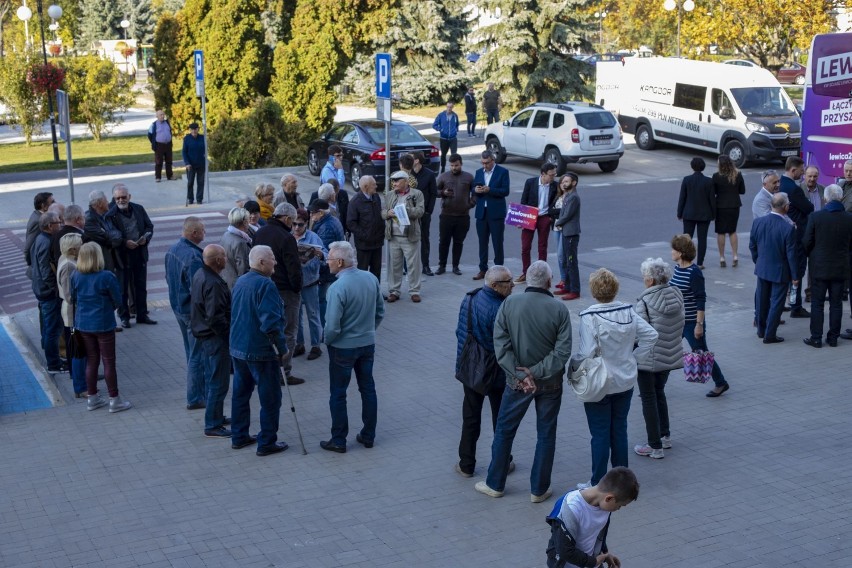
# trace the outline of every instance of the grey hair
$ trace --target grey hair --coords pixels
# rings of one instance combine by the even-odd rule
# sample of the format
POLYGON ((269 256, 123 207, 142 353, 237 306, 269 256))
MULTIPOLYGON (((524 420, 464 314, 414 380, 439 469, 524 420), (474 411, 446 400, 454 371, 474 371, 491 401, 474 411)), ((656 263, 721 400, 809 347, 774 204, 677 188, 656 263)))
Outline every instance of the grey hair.
POLYGON ((531 264, 526 273, 526 281, 528 286, 547 289, 549 281, 551 281, 553 273, 548 263, 539 259, 531 264))
POLYGON ((288 181, 291 179, 296 180, 296 176, 291 173, 286 173, 288 174, 285 174, 281 177, 280 182, 282 186, 288 181))
POLYGON ((90 192, 88 197, 89 201, 89 206, 92 207, 102 200, 106 200, 106 196, 102 191, 98 190, 94 190, 90 192))
POLYGON ((243 224, 248 220, 249 214, 247 210, 239 207, 234 207, 236 208, 231 209, 228 215, 228 220, 230 225, 236 227, 243 224))
POLYGON ((670 281, 673 275, 673 270, 671 265, 659 258, 649 258, 642 262, 640 269, 643 277, 652 281, 656 285, 665 285, 670 281))
POLYGON ((268 253, 271 255, 273 255, 272 249, 266 245, 255 245, 250 249, 249 256, 249 264, 251 268, 258 268, 260 264, 260 260, 268 253))
POLYGON ((238 204, 242 203, 243 206, 247 201, 253 200, 252 199, 252 198, 245 194, 240 194, 234 201, 238 204))
POLYGON ((76 258, 76 255, 69 255, 70 251, 75 250, 79 251, 79 249, 82 245, 82 236, 76 233, 70 233, 61 237, 59 242, 60 246, 61 255, 71 258, 76 258))
POLYGON ((129 192, 129 190, 125 184, 120 182, 115 184, 112 188, 112 194, 114 195, 117 189, 118 190, 123 189, 129 192))
POLYGON ((486 150, 481 153, 481 159, 495 159, 494 153, 488 150, 486 150))
POLYGON ((49 206, 47 211, 50 212, 56 213, 60 218, 64 219, 65 207, 64 205, 58 202, 55 202, 49 206))
POLYGON ((490 286, 496 282, 497 280, 504 279, 503 277, 507 275, 511 280, 511 273, 508 268, 502 265, 494 265, 487 270, 484 277, 486 285, 490 286))
POLYGON ((356 265, 356 252, 354 247, 348 241, 335 241, 330 244, 329 249, 329 254, 332 252, 337 252, 336 257, 344 261, 344 265, 348 267, 356 265))
POLYGON ((76 221, 84 219, 85 215, 83 209, 78 205, 73 204, 66 207, 65 216, 66 222, 71 221, 76 221))
POLYGON ((372 176, 368 175, 364 175, 359 178, 359 188, 363 190, 366 185, 370 182, 376 183, 375 182, 375 178, 372 176))
POLYGON ((824 190, 824 197, 826 202, 835 201, 842 201, 843 192, 842 188, 836 184, 831 184, 826 186, 824 190))
POLYGON ((59 221, 59 216, 54 212, 46 212, 40 217, 39 224, 40 229, 44 231, 48 229, 52 223, 55 223, 59 221))
POLYGON ((280 204, 275 207, 273 214, 274 217, 280 217, 278 216, 289 217, 295 219, 297 215, 296 209, 290 204, 285 202, 280 204))
POLYGON ((320 186, 318 190, 318 198, 324 200, 329 201, 334 194, 334 188, 330 183, 325 183, 320 186))
POLYGON ((789 204, 789 199, 786 193, 782 192, 779 192, 772 197, 771 204, 772 209, 781 209, 789 204))
POLYGON ((844 166, 852 165, 852 159, 849 159, 844 162, 844 166))

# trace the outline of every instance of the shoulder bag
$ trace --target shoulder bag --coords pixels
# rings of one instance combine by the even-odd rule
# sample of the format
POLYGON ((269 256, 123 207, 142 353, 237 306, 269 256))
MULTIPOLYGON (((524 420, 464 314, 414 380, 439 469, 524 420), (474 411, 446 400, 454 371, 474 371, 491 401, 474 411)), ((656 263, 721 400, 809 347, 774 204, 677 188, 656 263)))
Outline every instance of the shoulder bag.
POLYGON ((569 382, 574 393, 581 402, 598 402, 604 398, 606 391, 608 375, 607 368, 602 356, 600 347, 598 326, 595 319, 595 349, 592 356, 584 358, 580 361, 572 360, 569 382))
POLYGON ((472 330, 472 304, 475 296, 482 288, 468 293, 469 299, 467 314, 467 335, 459 358, 458 367, 455 376, 463 385, 482 395, 486 394, 491 388, 497 373, 498 366, 495 354, 488 351, 477 342, 472 330))

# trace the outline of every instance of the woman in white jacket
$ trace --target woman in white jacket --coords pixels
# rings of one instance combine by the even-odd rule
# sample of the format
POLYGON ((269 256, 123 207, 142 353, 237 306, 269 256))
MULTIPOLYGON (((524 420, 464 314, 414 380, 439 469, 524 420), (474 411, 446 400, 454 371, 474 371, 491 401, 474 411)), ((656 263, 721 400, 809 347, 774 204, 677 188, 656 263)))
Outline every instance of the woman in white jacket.
MULTIPOLYGON (((637 377, 637 359, 646 358, 653 348, 658 336, 653 327, 636 313, 632 305, 615 300, 619 287, 618 279, 611 271, 602 268, 590 274, 589 287, 592 296, 599 302, 580 313, 578 360, 593 356, 598 345, 607 370, 607 380, 602 399, 596 402, 585 402, 584 407, 591 436, 592 474, 589 486, 595 486, 607 472, 607 462, 611 461, 611 466, 628 466, 627 418, 637 377)), ((582 483, 577 486, 582 489, 587 485, 582 483)))

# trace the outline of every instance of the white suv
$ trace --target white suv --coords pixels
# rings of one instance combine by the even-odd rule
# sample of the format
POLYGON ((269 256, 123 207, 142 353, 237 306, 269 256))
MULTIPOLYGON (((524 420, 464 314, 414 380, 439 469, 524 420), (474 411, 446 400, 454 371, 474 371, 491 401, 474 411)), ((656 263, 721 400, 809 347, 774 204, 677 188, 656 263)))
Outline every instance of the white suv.
POLYGON ((559 104, 537 103, 522 110, 509 119, 500 123, 493 123, 485 129, 485 147, 494 154, 498 163, 503 163, 508 155, 539 159, 556 164, 560 175, 564 172, 566 163, 597 163, 603 172, 614 172, 624 151, 623 137, 620 126, 612 113, 598 105, 582 102, 568 102, 559 104))

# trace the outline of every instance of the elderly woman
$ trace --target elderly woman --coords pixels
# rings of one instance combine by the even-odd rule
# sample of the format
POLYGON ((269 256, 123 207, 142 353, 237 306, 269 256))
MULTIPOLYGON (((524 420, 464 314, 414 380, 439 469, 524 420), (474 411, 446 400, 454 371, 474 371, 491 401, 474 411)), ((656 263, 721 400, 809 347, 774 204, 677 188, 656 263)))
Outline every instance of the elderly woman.
POLYGON ((127 410, 132 406, 130 402, 122 399, 119 394, 117 382, 115 344, 115 327, 114 312, 121 304, 121 290, 116 276, 110 271, 104 269, 104 261, 100 246, 93 242, 83 244, 78 253, 77 270, 71 277, 70 302, 74 305, 76 329, 81 332, 87 355, 86 380, 88 394, 87 409, 91 411, 106 405, 107 401, 98 393, 97 382, 97 373, 100 362, 103 361, 105 380, 109 393, 109 412, 113 413, 127 410))
POLYGON ((731 159, 725 153, 718 157, 718 172, 713 174, 712 179, 716 202, 715 231, 717 235, 717 242, 720 258, 720 264, 722 268, 726 267, 725 250, 726 234, 730 241, 732 252, 732 267, 738 266, 738 241, 737 228, 739 215, 742 204, 740 196, 745 194, 746 190, 743 178, 731 159))
POLYGON ((325 183, 320 186, 317 192, 317 199, 325 201, 329 205, 328 209, 331 215, 339 219, 339 213, 336 204, 336 193, 334 187, 331 183, 325 183))
POLYGON ((266 221, 271 217, 274 211, 273 201, 275 190, 271 184, 258 183, 254 191, 260 210, 260 217, 266 221))
POLYGON ((227 282, 228 288, 232 290, 237 278, 249 271, 249 253, 252 241, 249 232, 249 219, 250 215, 245 208, 233 208, 228 214, 229 225, 226 231, 220 239, 220 245, 225 249, 226 257, 226 265, 220 276, 227 282))
MULTIPOLYGON (((698 350, 708 351, 705 332, 706 332, 705 308, 706 296, 703 273, 694 263, 696 252, 695 246, 689 234, 683 234, 674 236, 671 242, 672 259, 676 264, 670 285, 677 287, 681 291, 684 301, 685 320, 683 335, 693 351, 698 350)), ((714 360, 712 375, 715 387, 706 394, 707 397, 718 397, 728 390, 729 386, 717 362, 714 360)))
POLYGON ((301 302, 296 343, 293 356, 300 356, 306 352, 304 341, 302 307, 307 313, 308 324, 311 346, 307 359, 313 360, 323 355, 320 346, 322 338, 322 325, 320 320, 319 299, 320 272, 327 249, 318 235, 307 228, 310 216, 307 210, 300 208, 297 212, 297 217, 293 224, 293 235, 297 240, 299 247, 299 255, 302 263, 303 283, 301 293, 301 302))
POLYGON ((683 368, 682 336, 684 325, 684 301, 679 289, 668 284, 674 274, 672 267, 660 258, 648 258, 641 265, 641 271, 646 289, 638 299, 635 308, 636 312, 653 327, 659 335, 653 349, 637 359, 638 373, 637 382, 639 389, 647 435, 647 444, 635 445, 634 450, 638 455, 659 459, 664 458, 664 450, 671 447, 669 420, 665 388, 670 370, 683 368))
MULTIPOLYGON (((70 345, 71 334, 74 333, 76 340, 82 341, 79 332, 74 330, 74 306, 70 303, 71 291, 71 276, 76 269, 77 259, 79 250, 82 245, 82 235, 75 233, 70 233, 61 237, 59 242, 61 254, 57 268, 57 280, 59 295, 62 300, 61 314, 65 329, 65 340, 66 346, 70 345)), ((82 398, 85 394, 87 389, 85 376, 86 368, 86 357, 71 357, 70 349, 65 349, 68 353, 68 366, 71 370, 72 385, 76 398, 82 398)))
MULTIPOLYGON (((580 313, 578 361, 593 356, 598 349, 605 364, 608 374, 603 398, 597 402, 583 402, 591 437, 592 475, 589 486, 595 486, 607 472, 607 462, 611 461, 612 466, 628 466, 627 418, 637 374, 637 359, 645 359, 653 348, 658 335, 654 328, 638 315, 631 305, 615 300, 619 287, 618 279, 612 272, 604 268, 600 268, 591 274, 589 281, 590 293, 598 303, 580 313)), ((587 485, 582 483, 577 486, 584 490, 587 485)))

